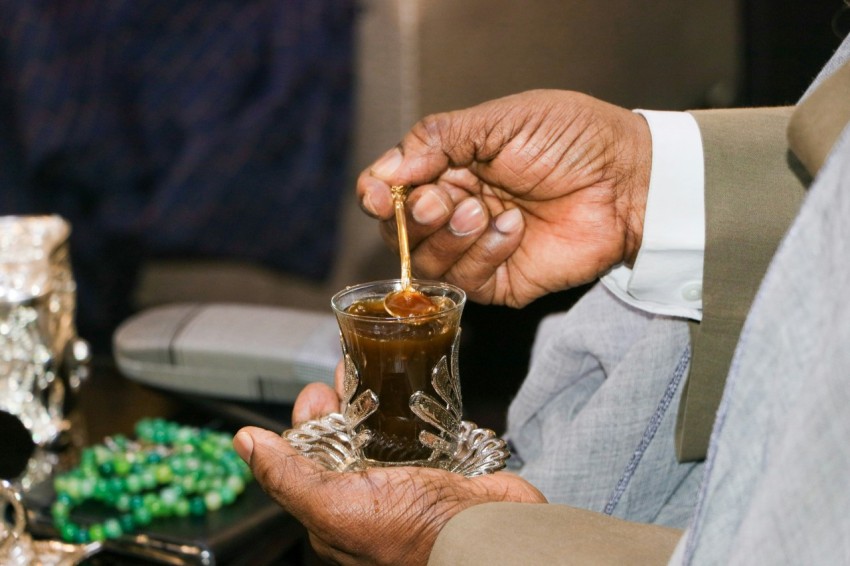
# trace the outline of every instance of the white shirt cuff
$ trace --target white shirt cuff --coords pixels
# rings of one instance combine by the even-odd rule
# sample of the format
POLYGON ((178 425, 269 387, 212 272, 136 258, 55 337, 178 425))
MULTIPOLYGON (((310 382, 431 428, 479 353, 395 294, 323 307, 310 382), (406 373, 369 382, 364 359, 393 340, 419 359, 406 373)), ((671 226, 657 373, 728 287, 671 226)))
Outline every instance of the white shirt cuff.
POLYGON ((647 120, 652 135, 652 161, 641 247, 632 270, 621 264, 601 278, 603 284, 620 299, 638 308, 652 313, 700 320, 702 315, 702 282, 705 239, 704 184, 703 153, 699 128, 694 118, 689 113, 634 110, 647 120))

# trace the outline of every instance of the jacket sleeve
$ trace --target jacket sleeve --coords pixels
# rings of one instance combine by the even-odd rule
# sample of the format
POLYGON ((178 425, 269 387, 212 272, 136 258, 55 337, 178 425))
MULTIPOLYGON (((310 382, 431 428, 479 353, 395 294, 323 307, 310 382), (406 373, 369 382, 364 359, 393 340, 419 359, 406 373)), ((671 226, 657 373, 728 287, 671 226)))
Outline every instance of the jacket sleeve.
POLYGON ((429 558, 428 566, 490 566, 494 564, 548 564, 586 566, 619 566, 626 564, 637 566, 666 565, 683 532, 677 529, 626 521, 606 515, 563 505, 520 503, 487 503, 469 508, 458 514, 447 523, 439 535, 429 558))
POLYGON ((692 111, 700 127, 705 159, 706 242, 703 287, 703 320, 691 325, 693 359, 679 409, 676 434, 677 452, 680 461, 698 460, 705 457, 715 415, 742 326, 761 280, 780 241, 798 210, 809 181, 807 173, 788 149, 786 131, 793 107, 692 111))

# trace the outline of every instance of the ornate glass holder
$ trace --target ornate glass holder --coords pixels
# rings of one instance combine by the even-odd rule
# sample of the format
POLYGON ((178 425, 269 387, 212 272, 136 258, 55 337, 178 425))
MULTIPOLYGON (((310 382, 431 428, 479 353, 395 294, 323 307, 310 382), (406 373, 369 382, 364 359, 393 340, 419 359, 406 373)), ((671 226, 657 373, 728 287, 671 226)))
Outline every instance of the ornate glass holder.
POLYGON ((284 432, 283 436, 299 451, 330 469, 340 471, 361 470, 372 467, 419 466, 438 468, 470 477, 494 472, 504 467, 509 454, 506 443, 492 431, 462 420, 462 402, 458 368, 459 320, 466 299, 463 290, 445 283, 414 281, 414 287, 442 305, 439 313, 406 318, 389 317, 383 310, 382 302, 387 293, 401 288, 400 280, 387 280, 349 287, 333 296, 332 303, 340 328, 344 367, 341 410, 284 432))

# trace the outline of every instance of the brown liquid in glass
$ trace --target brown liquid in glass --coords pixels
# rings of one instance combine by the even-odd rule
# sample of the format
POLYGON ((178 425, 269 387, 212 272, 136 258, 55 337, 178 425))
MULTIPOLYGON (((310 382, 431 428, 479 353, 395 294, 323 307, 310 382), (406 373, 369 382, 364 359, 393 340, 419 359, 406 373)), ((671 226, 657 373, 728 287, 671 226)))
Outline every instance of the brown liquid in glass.
MULTIPOLYGON (((431 383, 432 371, 444 355, 449 362, 458 328, 457 314, 450 317, 440 316, 399 324, 403 326, 402 332, 395 331, 392 336, 381 336, 380 324, 370 325, 362 319, 348 322, 342 330, 347 349, 359 371, 359 384, 355 396, 370 388, 379 398, 379 407, 363 424, 373 432, 373 438, 364 448, 365 456, 373 460, 387 462, 401 462, 425 459, 430 456, 430 450, 419 443, 419 433, 425 429, 439 436, 439 431, 413 414, 409 407, 411 394, 421 391, 440 401, 431 383)), ((394 318, 386 312, 381 297, 357 302, 347 308, 346 312, 369 317, 394 318)), ((443 311, 454 307, 453 301, 444 297, 430 297, 443 311)))

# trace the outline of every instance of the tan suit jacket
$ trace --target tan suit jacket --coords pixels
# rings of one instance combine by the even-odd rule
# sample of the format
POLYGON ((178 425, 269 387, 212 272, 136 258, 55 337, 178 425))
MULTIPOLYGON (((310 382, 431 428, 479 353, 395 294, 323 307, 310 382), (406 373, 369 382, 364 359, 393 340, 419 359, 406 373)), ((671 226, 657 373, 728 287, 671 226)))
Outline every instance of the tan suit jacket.
MULTIPOLYGON (((815 173, 850 115, 850 63, 828 80, 793 113, 791 108, 708 111, 694 113, 701 127, 706 161, 706 193, 707 239, 704 288, 704 321, 693 333, 695 354, 687 398, 682 402, 679 439, 683 457, 702 457, 731 358, 750 304, 776 246, 796 213, 808 178, 790 151, 788 141, 810 172, 815 173), (793 124, 785 137, 789 118, 793 124)), ((560 505, 490 503, 469 508, 451 519, 443 528, 432 551, 429 564, 461 566, 504 564, 569 564, 582 565, 667 564, 682 532, 664 527, 629 522, 601 514, 560 505)))
POLYGON ((689 376, 681 401, 677 425, 677 452, 681 461, 705 458, 712 427, 734 350, 757 289, 780 240, 795 216, 811 178, 820 168, 839 134, 850 119, 850 68, 846 65, 825 80, 796 107, 707 111, 693 112, 699 124, 705 150, 706 222, 706 244, 703 289, 703 321, 691 327, 693 355, 689 376))
POLYGON ((809 178, 790 153, 786 139, 786 131, 793 107, 777 108, 713 110, 692 112, 700 127, 705 157, 706 240, 703 287, 703 321, 691 325, 693 358, 680 405, 677 426, 677 453, 681 461, 699 460, 705 457, 711 431, 732 357, 745 319, 759 285, 778 244, 797 212, 809 178))

